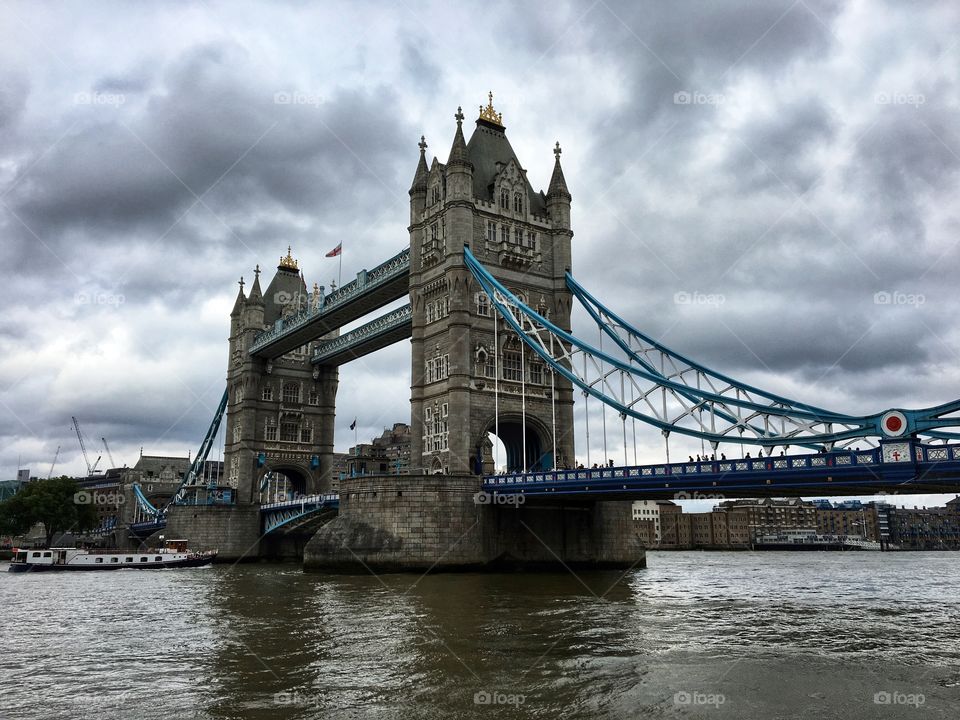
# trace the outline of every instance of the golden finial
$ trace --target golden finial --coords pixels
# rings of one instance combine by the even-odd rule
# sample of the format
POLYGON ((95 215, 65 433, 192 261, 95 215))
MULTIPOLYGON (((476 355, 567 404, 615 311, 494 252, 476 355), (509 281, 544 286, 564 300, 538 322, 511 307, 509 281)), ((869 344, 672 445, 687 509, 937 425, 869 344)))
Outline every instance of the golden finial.
POLYGON ((298 270, 298 264, 296 260, 292 258, 291 253, 291 246, 288 245, 288 251, 286 257, 281 257, 279 266, 282 268, 292 270, 298 270))
POLYGON ((485 109, 482 105, 480 108, 480 119, 484 120, 499 126, 503 128, 502 117, 502 113, 497 113, 494 109, 492 91, 488 93, 488 104, 485 109))

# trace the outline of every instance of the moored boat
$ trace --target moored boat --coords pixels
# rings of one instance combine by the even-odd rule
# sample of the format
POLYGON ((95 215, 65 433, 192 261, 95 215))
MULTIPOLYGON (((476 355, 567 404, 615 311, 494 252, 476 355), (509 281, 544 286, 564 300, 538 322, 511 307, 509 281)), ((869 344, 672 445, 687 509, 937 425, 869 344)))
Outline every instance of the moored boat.
POLYGON ((135 569, 152 569, 198 567, 212 563, 218 551, 192 551, 187 548, 187 542, 182 540, 169 540, 163 548, 132 552, 123 552, 115 550, 96 550, 77 548, 15 549, 8 570, 14 572, 69 571, 135 569))

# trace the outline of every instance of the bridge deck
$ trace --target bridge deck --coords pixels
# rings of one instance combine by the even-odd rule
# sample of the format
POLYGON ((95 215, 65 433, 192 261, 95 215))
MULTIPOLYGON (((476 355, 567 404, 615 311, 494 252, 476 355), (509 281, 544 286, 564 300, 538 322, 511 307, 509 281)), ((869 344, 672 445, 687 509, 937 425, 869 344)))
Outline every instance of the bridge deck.
POLYGON ((885 462, 881 449, 808 455, 798 455, 752 459, 553 471, 483 477, 483 489, 494 494, 597 499, 720 499, 728 497, 758 497, 812 495, 864 495, 882 493, 947 493, 960 491, 960 446, 920 446, 914 446, 915 456, 885 462))

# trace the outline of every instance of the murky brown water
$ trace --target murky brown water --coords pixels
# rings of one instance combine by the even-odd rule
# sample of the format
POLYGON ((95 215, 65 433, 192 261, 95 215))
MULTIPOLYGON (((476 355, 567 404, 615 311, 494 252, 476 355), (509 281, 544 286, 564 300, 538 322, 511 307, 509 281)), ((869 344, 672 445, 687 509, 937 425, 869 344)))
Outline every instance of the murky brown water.
POLYGON ((960 553, 659 553, 649 553, 649 568, 618 577, 617 573, 336 576, 303 573, 295 566, 265 565, 145 572, 0 575, 0 718, 11 720, 46 718, 522 718, 957 718, 960 707, 960 553))

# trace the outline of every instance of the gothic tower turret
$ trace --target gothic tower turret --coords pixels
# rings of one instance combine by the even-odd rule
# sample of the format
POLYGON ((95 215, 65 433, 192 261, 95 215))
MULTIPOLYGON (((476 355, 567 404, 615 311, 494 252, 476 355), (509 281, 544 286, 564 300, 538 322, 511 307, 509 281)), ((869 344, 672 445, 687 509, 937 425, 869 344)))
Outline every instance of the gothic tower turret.
POLYGON ((569 328, 570 297, 563 275, 570 266, 569 194, 557 158, 549 195, 533 190, 506 136, 502 113, 495 112, 491 93, 486 107, 482 107, 470 140, 464 139, 462 110, 458 108, 453 142, 445 165, 434 158, 422 181, 426 160, 421 142, 421 159, 411 192, 411 263, 410 292, 413 311, 412 346, 412 439, 411 472, 477 473, 485 461, 489 467, 488 433, 498 429, 508 455, 499 461, 512 469, 543 468, 574 461, 572 426, 572 388, 562 377, 551 378, 547 367, 511 333, 503 321, 497 320, 497 339, 494 343, 494 314, 489 302, 464 265, 463 249, 466 245, 503 282, 532 305, 569 328))

